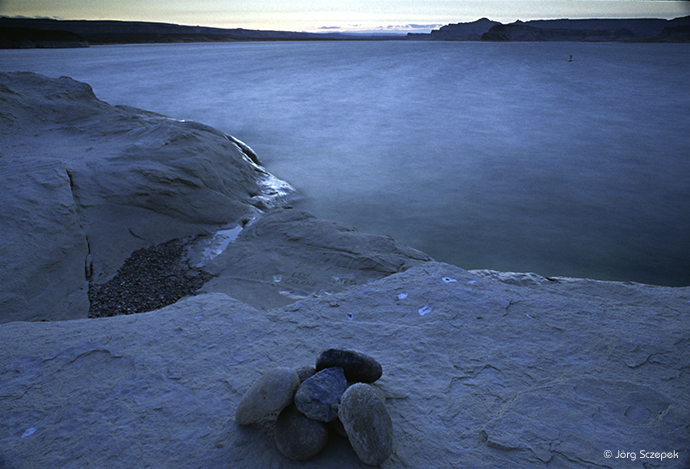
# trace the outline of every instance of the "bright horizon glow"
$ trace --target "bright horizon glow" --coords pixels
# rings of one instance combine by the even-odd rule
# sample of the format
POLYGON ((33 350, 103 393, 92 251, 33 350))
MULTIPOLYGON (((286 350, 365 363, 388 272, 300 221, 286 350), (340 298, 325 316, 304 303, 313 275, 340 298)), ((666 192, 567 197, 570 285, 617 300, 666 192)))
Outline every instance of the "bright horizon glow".
POLYGON ((426 32, 447 24, 474 21, 483 17, 506 23, 522 20, 570 18, 658 18, 669 19, 690 15, 690 3, 686 0, 520 0, 381 0, 374 2, 367 0, 269 0, 170 0, 163 2, 156 0, 53 0, 0 0, 0 16, 15 16, 69 19, 143 21, 228 28, 321 32, 426 32))

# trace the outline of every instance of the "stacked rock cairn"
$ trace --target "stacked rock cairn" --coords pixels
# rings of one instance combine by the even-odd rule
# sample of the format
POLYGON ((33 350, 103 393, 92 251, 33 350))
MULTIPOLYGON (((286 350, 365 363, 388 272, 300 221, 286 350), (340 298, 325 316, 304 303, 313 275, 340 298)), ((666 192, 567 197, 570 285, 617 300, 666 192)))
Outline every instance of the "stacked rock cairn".
POLYGON ((314 367, 309 366, 298 369, 278 368, 265 373, 245 394, 236 410, 236 422, 241 425, 259 424, 269 422, 278 414, 273 431, 276 447, 284 456, 292 460, 304 460, 314 457, 325 448, 328 438, 329 426, 348 439, 359 459, 367 465, 380 465, 390 457, 393 447, 393 436, 392 421, 385 404, 385 396, 379 388, 370 384, 382 377, 382 367, 373 357, 355 350, 332 348, 321 352, 314 367))

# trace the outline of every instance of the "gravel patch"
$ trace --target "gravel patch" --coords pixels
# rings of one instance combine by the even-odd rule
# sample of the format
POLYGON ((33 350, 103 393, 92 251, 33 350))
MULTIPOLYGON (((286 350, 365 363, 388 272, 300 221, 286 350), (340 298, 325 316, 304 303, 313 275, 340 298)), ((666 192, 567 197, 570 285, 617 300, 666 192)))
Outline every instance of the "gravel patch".
POLYGON ((185 255, 190 239, 175 239, 162 244, 134 251, 112 279, 102 284, 90 283, 88 295, 90 303, 89 318, 95 318, 138 313, 155 310, 174 303, 184 297, 192 295, 210 279, 212 275, 200 269, 189 266, 185 255))

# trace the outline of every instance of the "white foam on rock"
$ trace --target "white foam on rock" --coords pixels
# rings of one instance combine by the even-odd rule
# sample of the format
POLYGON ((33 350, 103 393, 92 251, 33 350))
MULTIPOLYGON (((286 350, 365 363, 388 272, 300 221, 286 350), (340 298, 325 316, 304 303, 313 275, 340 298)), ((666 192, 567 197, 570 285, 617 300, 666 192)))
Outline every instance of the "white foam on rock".
POLYGON ((236 145, 244 155, 246 161, 254 167, 262 175, 257 181, 261 188, 261 194, 252 197, 252 199, 260 201, 268 208, 273 208, 287 204, 290 198, 295 194, 296 190, 288 183, 267 172, 260 162, 258 157, 252 148, 242 141, 231 135, 224 134, 225 137, 236 145))
POLYGON ((267 208, 272 208, 286 205, 296 191, 290 184, 280 179, 269 173, 265 173, 264 177, 261 178, 257 181, 261 188, 262 194, 253 197, 253 199, 262 201, 267 208))
POLYGON ((207 241, 208 245, 203 248, 202 259, 196 266, 200 268, 205 266, 209 262, 226 250, 230 243, 235 241, 243 229, 241 226, 237 226, 227 229, 223 229, 216 232, 211 239, 207 241))

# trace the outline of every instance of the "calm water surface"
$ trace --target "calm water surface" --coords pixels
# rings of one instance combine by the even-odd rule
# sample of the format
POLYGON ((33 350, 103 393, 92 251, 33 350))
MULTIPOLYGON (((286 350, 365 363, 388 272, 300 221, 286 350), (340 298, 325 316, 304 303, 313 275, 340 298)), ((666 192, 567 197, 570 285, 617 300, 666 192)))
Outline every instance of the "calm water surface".
POLYGON ((98 97, 112 104, 126 104, 183 119, 199 120, 235 136, 252 146, 269 170, 298 189, 301 197, 294 205, 316 215, 356 226, 360 231, 387 234, 444 261, 469 269, 484 268, 508 271, 530 271, 549 276, 571 276, 690 286, 690 44, 665 44, 346 42, 102 46, 85 49, 0 51, 0 70, 29 70, 52 76, 66 75, 91 84, 98 97))

